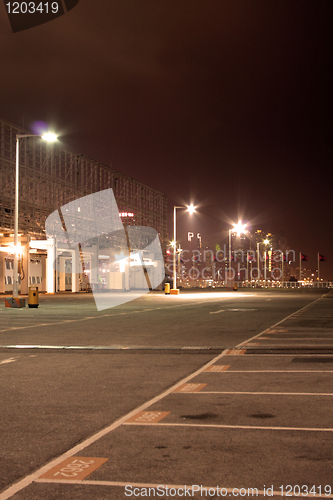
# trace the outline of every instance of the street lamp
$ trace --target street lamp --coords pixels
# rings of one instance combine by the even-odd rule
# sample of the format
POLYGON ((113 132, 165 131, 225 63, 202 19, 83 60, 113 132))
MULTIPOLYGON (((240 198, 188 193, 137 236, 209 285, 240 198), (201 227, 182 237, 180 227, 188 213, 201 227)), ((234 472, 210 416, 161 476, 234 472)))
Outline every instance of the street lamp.
POLYGON ((186 208, 187 212, 191 214, 193 214, 196 210, 196 206, 195 208, 193 204, 190 205, 186 207, 182 206, 174 206, 174 233, 173 248, 174 246, 173 255, 173 289, 177 289, 177 281, 176 262, 176 253, 177 249, 176 238, 176 210, 182 208, 186 208))
POLYGON ((42 135, 30 134, 16 134, 16 163, 15 186, 15 199, 14 222, 14 254, 13 277, 13 298, 18 298, 18 252, 19 254, 18 245, 18 221, 19 199, 19 140, 23 138, 34 137, 39 137, 49 142, 54 142, 57 138, 56 134, 50 133, 46 133, 42 135))
POLYGON ((242 224, 242 222, 240 221, 236 224, 237 223, 233 223, 233 228, 229 229, 229 270, 231 270, 231 237, 232 233, 236 233, 238 237, 246 232, 246 224, 242 224))
MULTIPOLYGON (((270 240, 266 239, 262 242, 258 242, 257 245, 257 249, 258 267, 258 280, 259 282, 260 268, 260 243, 262 243, 266 245, 266 246, 270 244, 270 240)), ((264 269, 264 279, 266 283, 266 259, 267 251, 265 248, 264 253, 264 261, 263 265, 264 269)))

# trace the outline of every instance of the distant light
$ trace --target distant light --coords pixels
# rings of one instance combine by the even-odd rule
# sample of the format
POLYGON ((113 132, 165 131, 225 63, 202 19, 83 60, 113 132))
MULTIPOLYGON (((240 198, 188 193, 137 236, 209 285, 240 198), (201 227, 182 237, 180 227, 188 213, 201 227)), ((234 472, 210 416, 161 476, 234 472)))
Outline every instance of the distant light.
POLYGON ((130 212, 121 212, 120 214, 119 212, 119 217, 134 217, 134 213, 130 212))
POLYGON ((56 134, 49 132, 47 133, 46 133, 42 135, 41 136, 42 139, 47 141, 49 142, 53 142, 57 140, 57 138, 56 134))
POLYGON ((265 244, 269 244, 271 242, 267 239, 265 239, 264 242, 265 244))
POLYGON ((196 206, 195 208, 193 204, 192 204, 187 207, 187 211, 191 214, 193 214, 196 210, 196 206))
POLYGON ((246 228, 246 224, 242 224, 239 220, 238 224, 233 224, 234 228, 234 232, 236 232, 238 237, 239 236, 247 232, 245 228, 246 228))

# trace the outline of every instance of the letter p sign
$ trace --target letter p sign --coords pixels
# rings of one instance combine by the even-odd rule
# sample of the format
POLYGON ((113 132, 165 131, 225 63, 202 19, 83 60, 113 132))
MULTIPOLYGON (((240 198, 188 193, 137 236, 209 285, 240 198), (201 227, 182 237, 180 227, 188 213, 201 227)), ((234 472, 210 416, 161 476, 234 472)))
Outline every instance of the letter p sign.
POLYGON ((188 241, 191 241, 194 236, 194 233, 192 232, 188 232, 188 241))

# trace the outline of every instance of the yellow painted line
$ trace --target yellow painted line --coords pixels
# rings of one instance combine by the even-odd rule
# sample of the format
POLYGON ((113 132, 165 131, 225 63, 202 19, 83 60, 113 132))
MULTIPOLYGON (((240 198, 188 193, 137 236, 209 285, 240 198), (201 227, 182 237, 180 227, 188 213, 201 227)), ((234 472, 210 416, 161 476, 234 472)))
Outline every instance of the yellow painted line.
POLYGON ((135 423, 140 424, 138 423, 151 424, 155 424, 167 416, 170 412, 147 411, 141 411, 136 414, 128 419, 125 423, 135 423))
POLYGON ((198 392, 206 386, 208 384, 200 383, 185 383, 175 389, 173 392, 182 393, 189 393, 198 392))
POLYGON ((225 355, 230 355, 234 356, 237 355, 241 355, 245 354, 246 350, 247 349, 228 349, 225 353, 225 355))
MULTIPOLYGON (((157 490, 157 488, 172 490, 178 490, 182 498, 184 495, 185 488, 195 494, 196 492, 201 491, 199 485, 181 485, 165 483, 138 483, 130 481, 125 482, 115 481, 95 480, 69 481, 63 480, 61 484, 74 484, 98 486, 120 487, 124 488, 129 485, 133 488, 143 488, 147 489, 152 488, 157 490)), ((205 490, 215 492, 220 496, 221 490, 229 494, 226 496, 234 496, 235 491, 239 492, 245 489, 252 493, 252 489, 256 493, 250 496, 256 497, 261 496, 267 497, 270 487, 264 490, 260 490, 256 488, 249 487, 251 488, 237 487, 229 488, 202 485, 203 492, 205 490)), ((327 495, 323 494, 310 494, 311 498, 321 498, 332 499, 333 495, 327 495)), ((274 496, 286 496, 286 490, 282 491, 274 489, 274 496)), ((38 479, 34 482, 43 483, 53 483, 56 481, 44 479, 38 479)), ((299 495, 290 495, 290 498, 299 498, 299 495)))
POLYGON ((78 480, 82 480, 106 462, 109 458, 83 457, 72 457, 65 460, 40 476, 41 480, 42 478, 51 480, 55 479, 59 481, 60 480, 64 479, 68 481, 78 480))
POLYGON ((222 372, 227 370, 230 366, 231 365, 212 365, 204 370, 204 372, 222 372))

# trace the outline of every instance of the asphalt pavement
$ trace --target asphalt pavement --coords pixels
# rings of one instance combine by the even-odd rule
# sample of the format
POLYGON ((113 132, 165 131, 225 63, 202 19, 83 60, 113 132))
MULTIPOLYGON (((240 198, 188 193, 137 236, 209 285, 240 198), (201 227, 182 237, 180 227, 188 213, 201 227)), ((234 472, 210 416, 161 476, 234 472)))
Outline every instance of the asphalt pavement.
POLYGON ((177 297, 154 292, 121 306, 98 312, 91 294, 41 296, 38 309, 0 308, 0 378, 1 396, 0 499, 117 499, 146 497, 173 498, 217 498, 227 496, 283 498, 287 496, 332 498, 333 456, 332 448, 333 301, 333 293, 255 289, 235 292, 183 292, 177 297))

